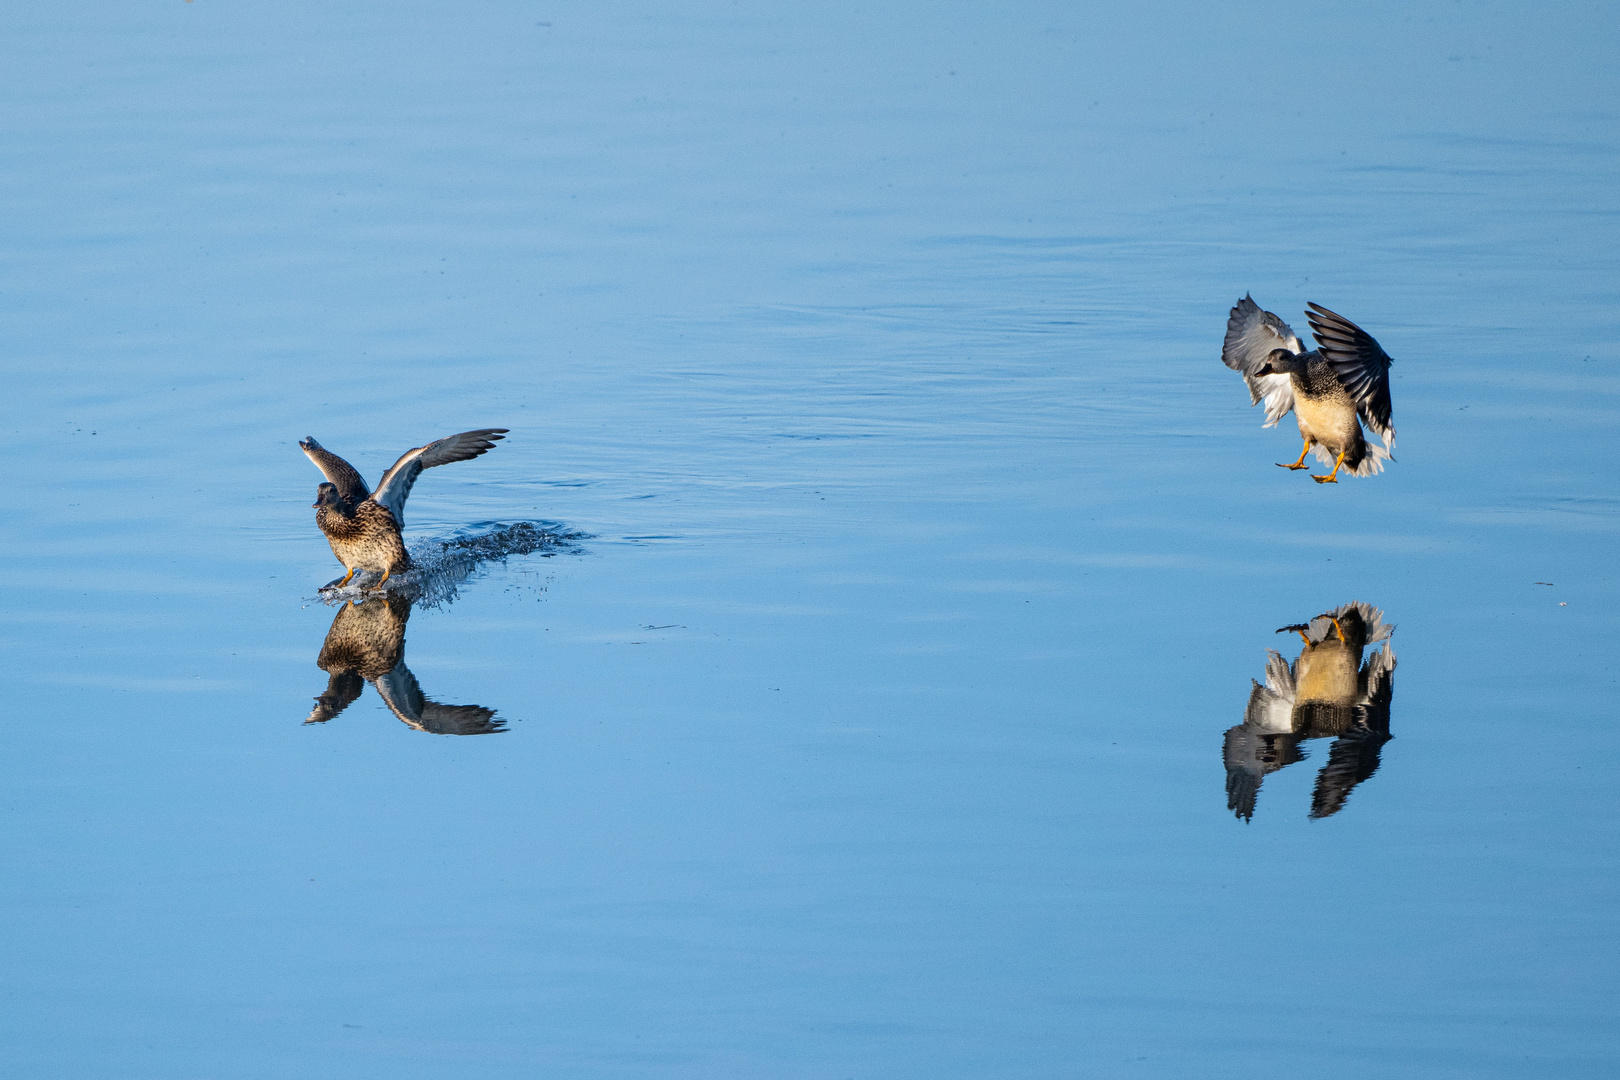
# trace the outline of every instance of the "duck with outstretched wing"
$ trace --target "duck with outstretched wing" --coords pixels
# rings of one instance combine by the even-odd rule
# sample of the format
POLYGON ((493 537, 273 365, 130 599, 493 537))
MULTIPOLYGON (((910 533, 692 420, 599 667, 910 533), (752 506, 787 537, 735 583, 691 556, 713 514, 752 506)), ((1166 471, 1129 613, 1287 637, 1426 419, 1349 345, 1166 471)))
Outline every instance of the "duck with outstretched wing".
POLYGON ((348 574, 334 584, 343 587, 361 570, 381 574, 373 588, 381 588, 391 574, 408 570, 411 564, 402 537, 403 507, 416 480, 424 469, 478 457, 494 447, 494 441, 502 439, 509 429, 480 429, 449 436, 405 452, 382 477, 375 493, 370 492, 360 474, 347 461, 325 449, 311 436, 298 444, 328 480, 318 485, 316 522, 348 574))
POLYGON ((1385 461, 1391 461, 1395 436, 1388 375, 1392 360, 1375 339, 1347 319, 1312 302, 1306 315, 1319 348, 1307 352, 1298 337, 1279 316, 1264 310, 1247 295, 1231 309, 1222 352, 1222 362, 1243 375, 1253 403, 1266 402, 1266 427, 1273 426, 1292 410, 1305 445, 1297 462, 1279 465, 1290 470, 1306 469, 1305 458, 1312 452, 1333 471, 1326 475, 1312 475, 1318 483, 1335 483, 1341 468, 1360 478, 1381 472, 1385 461), (1381 437, 1382 446, 1366 440, 1362 425, 1381 437))

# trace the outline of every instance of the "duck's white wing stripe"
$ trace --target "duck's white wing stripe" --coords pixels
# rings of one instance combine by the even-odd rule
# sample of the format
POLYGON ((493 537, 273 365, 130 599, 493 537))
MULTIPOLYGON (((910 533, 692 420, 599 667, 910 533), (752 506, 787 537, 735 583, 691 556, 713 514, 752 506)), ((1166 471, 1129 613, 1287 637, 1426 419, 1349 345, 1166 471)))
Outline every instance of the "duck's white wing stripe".
POLYGON ((1397 664, 1396 658, 1392 643, 1386 643, 1384 647, 1375 651, 1366 663, 1367 687, 1365 700, 1370 704, 1387 706, 1392 698, 1392 676, 1397 664))
POLYGON ((1287 375, 1275 374, 1256 377, 1247 377, 1253 401, 1264 400, 1266 412, 1264 427, 1274 426, 1296 406, 1291 377, 1287 375))
POLYGON ((417 680, 402 661, 389 672, 373 681, 374 686, 390 711, 402 722, 414 728, 421 728, 421 715, 425 700, 417 680))
POLYGON ((1271 733, 1285 733, 1292 730, 1292 712, 1294 704, 1295 690, 1293 673, 1287 660, 1274 650, 1267 650, 1266 686, 1254 681, 1250 699, 1245 712, 1245 725, 1253 730, 1271 733))

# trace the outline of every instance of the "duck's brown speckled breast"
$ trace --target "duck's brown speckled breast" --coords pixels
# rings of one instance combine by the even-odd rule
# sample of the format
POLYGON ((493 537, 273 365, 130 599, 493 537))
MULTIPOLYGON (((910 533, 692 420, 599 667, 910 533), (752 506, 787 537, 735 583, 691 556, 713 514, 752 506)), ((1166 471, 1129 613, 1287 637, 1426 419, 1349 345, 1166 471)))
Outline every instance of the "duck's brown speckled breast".
POLYGON ((317 512, 317 520, 335 555, 345 568, 394 573, 408 569, 410 565, 399 528, 393 516, 385 507, 369 499, 358 505, 352 518, 346 518, 323 507, 317 512))

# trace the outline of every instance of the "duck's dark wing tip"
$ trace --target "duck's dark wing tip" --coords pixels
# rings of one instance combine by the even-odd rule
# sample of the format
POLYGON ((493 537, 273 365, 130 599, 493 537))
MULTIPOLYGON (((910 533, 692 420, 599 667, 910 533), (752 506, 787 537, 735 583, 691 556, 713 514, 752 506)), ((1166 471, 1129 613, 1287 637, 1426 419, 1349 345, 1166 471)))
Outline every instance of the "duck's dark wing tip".
POLYGON ((502 440, 511 429, 476 429, 449 436, 405 452, 380 480, 374 498, 391 511, 403 525, 403 506, 416 480, 424 469, 475 458, 494 448, 496 440, 502 440))
POLYGON ((1355 787, 1373 775, 1379 767, 1381 749, 1392 737, 1385 731, 1380 731, 1358 724, 1337 738, 1330 748, 1328 761, 1318 775, 1313 792, 1309 818, 1317 820, 1332 816, 1341 810, 1355 787))
POLYGON ((457 461, 466 460, 479 456, 494 448, 495 442, 504 439, 511 429, 477 429, 460 433, 434 441, 416 451, 410 451, 402 457, 402 461, 414 455, 422 468, 429 468, 457 461))

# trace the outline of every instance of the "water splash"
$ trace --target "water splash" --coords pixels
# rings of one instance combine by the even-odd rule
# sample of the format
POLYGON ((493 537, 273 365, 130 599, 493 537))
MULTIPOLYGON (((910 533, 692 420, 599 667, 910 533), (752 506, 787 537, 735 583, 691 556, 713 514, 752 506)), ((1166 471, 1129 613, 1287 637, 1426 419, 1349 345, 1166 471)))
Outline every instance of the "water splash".
MULTIPOLYGON (((429 609, 452 604, 462 584, 489 562, 505 562, 510 556, 540 553, 542 557, 583 553, 582 542, 591 536, 555 522, 521 521, 513 523, 483 522, 468 526, 448 538, 423 538, 412 543, 408 548, 412 569, 390 577, 382 591, 390 596, 402 598, 416 608, 429 609)), ((377 595, 374 574, 358 573, 347 586, 339 587, 334 581, 319 589, 319 596, 328 606, 377 595)))

